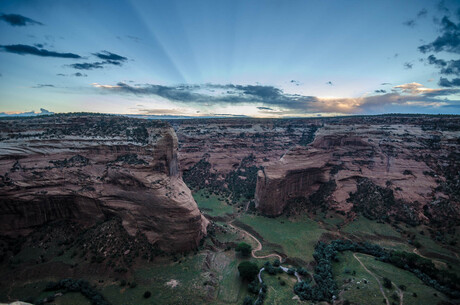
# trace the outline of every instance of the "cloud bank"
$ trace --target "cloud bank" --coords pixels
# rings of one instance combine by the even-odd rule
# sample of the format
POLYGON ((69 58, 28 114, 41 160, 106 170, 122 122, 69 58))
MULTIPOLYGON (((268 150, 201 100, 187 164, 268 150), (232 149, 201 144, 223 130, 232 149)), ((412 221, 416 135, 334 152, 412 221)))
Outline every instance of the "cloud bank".
POLYGON ((100 51, 102 52, 93 53, 93 55, 100 59, 104 60, 102 61, 95 62, 77 63, 69 65, 68 66, 70 67, 79 70, 88 70, 101 69, 105 67, 107 65, 112 65, 121 66, 124 62, 128 60, 129 59, 125 57, 108 51, 100 51))
POLYGON ((289 115, 319 113, 329 113, 354 114, 382 110, 388 105, 399 106, 434 107, 439 107, 459 103, 459 100, 449 100, 447 96, 460 93, 460 89, 435 89, 427 88, 418 83, 405 84, 393 87, 391 92, 380 90, 373 95, 369 95, 353 98, 329 98, 286 93, 282 90, 273 86, 254 85, 218 84, 185 85, 169 86, 150 84, 132 86, 123 82, 119 82, 115 85, 107 85, 94 83, 93 87, 103 93, 135 95, 141 97, 149 96, 162 98, 179 105, 203 107, 238 105, 253 105, 260 113, 276 115, 289 115))
POLYGON ((21 15, 17 14, 1 14, 0 16, 0 20, 2 20, 13 26, 17 26, 36 25, 43 25, 43 24, 37 21, 21 15))
POLYGON ((39 48, 34 46, 19 44, 14 45, 0 45, 0 49, 6 52, 21 55, 32 55, 44 57, 69 58, 77 59, 82 57, 78 55, 73 53, 62 53, 39 48))

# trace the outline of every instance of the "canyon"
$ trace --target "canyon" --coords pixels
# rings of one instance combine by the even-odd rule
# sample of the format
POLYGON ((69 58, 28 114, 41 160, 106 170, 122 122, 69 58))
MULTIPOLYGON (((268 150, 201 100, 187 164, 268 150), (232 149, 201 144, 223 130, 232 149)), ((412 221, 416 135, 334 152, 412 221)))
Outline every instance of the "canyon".
POLYGON ((449 222, 457 223, 460 215, 460 198, 458 193, 460 160, 459 132, 460 120, 454 116, 439 117, 402 115, 387 116, 272 120, 252 119, 219 119, 171 121, 178 135, 180 144, 179 149, 184 179, 191 173, 193 186, 197 177, 203 178, 197 188, 208 187, 234 197, 234 185, 253 182, 247 199, 254 199, 256 209, 266 216, 278 216, 289 210, 326 208, 346 214, 353 218, 357 211, 364 212, 371 218, 396 217, 411 223, 431 222, 440 223, 445 215, 449 222), (366 198, 373 198, 373 205, 367 204, 366 198))
POLYGON ((355 303, 372 293, 377 299, 392 294, 377 287, 356 279, 369 276, 366 267, 378 277, 389 276, 396 285, 405 285, 404 302, 411 304, 414 292, 430 304, 451 300, 459 288, 456 275, 460 270, 458 236, 460 224, 460 118, 456 116, 401 115, 277 119, 229 118, 154 120, 105 115, 78 113, 25 118, 7 118, 0 121, 0 301, 28 300, 40 304, 55 299, 58 305, 80 297, 76 304, 84 304, 90 300, 96 304, 149 304, 153 300, 162 304, 242 304, 246 298, 258 298, 238 273, 239 264, 249 260, 265 270, 259 275, 268 288, 266 304, 308 304, 298 298, 311 298, 295 291, 298 278, 285 273, 268 272, 271 260, 278 258, 286 268, 302 271, 301 286, 309 277, 316 280, 315 291, 331 290, 317 299, 338 305, 350 299, 355 303), (419 261, 430 268, 430 276, 448 286, 439 287, 404 267, 389 264, 393 254, 419 261), (334 243, 348 246, 333 259, 317 260, 319 253, 327 254, 334 243), (243 241, 252 247, 252 257, 244 257, 234 249, 243 241), (332 276, 322 274, 317 267, 329 261, 332 276), (376 260, 367 253, 390 254, 386 262, 376 260), (61 285, 78 285, 80 290, 64 289, 64 295, 60 294, 61 285), (361 249, 359 256, 345 249, 361 249), (150 292, 153 298, 144 298, 145 292, 150 292))
POLYGON ((206 233, 207 220, 201 215, 189 189, 181 179, 177 154, 178 141, 173 129, 166 123, 109 116, 70 115, 62 116, 1 121, 0 164, 1 181, 0 208, 0 233, 9 236, 26 235, 39 226, 53 221, 65 219, 76 222, 83 227, 90 227, 111 217, 119 217, 123 227, 132 237, 139 233, 145 235, 150 243, 165 251, 181 251, 195 249, 206 233))

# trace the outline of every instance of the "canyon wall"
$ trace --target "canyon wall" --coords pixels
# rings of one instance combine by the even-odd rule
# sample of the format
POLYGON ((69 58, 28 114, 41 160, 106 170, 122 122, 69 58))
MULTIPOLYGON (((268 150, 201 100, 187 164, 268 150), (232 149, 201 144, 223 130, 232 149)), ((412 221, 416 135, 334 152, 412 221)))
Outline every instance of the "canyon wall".
POLYGON ((63 115, 58 116, 0 121, 0 233, 8 235, 27 234, 37 226, 59 219, 67 219, 78 222, 83 226, 89 226, 113 216, 121 218, 123 226, 130 235, 145 234, 149 241, 165 251, 183 251, 195 248, 206 233, 207 220, 202 216, 188 188, 181 179, 177 152, 178 144, 175 132, 167 123, 110 116, 88 115, 63 115))
POLYGON ((455 185, 459 183, 460 155, 460 132, 454 128, 425 129, 422 119, 416 124, 366 123, 362 121, 358 124, 348 122, 344 119, 333 124, 327 124, 317 132, 314 142, 305 147, 298 146, 291 149, 278 161, 259 171, 255 196, 256 206, 264 215, 275 216, 281 215, 293 200, 303 198, 312 208, 316 204, 327 204, 325 208, 337 210, 345 213, 364 212, 376 218, 392 216, 417 223, 428 220, 432 220, 448 206, 451 216, 458 222, 460 211, 460 200, 455 185), (329 193, 322 193, 323 198, 318 201, 318 192, 327 182, 334 186, 329 193))

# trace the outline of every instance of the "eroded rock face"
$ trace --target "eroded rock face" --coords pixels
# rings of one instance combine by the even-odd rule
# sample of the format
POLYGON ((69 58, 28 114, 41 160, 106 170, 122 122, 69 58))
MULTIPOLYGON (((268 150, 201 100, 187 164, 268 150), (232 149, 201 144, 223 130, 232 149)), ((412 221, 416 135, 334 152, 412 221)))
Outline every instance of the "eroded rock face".
POLYGON ((369 210, 369 217, 393 216, 412 223, 435 219, 436 211, 433 207, 436 202, 447 202, 454 219, 460 219, 460 202, 454 186, 458 178, 460 144, 458 140, 460 136, 460 131, 447 129, 423 130, 424 122, 421 118, 419 124, 397 124, 373 123, 346 124, 346 120, 332 124, 328 124, 319 130, 313 143, 306 147, 296 147, 287 152, 278 162, 259 171, 255 197, 257 208, 266 215, 275 216, 282 214, 291 201, 297 198, 308 198, 312 201, 312 197, 325 182, 332 182, 336 189, 327 194, 327 207, 345 212, 369 210))
POLYGON ((0 122, 1 139, 0 150, 0 234, 27 234, 36 226, 58 219, 72 219, 87 227, 112 215, 119 216, 126 231, 133 236, 139 232, 145 234, 149 241, 165 251, 189 250, 195 248, 206 233, 207 220, 202 216, 188 188, 181 179, 177 157, 177 138, 173 129, 166 123, 107 116, 54 116, 21 120, 5 120, 0 122))

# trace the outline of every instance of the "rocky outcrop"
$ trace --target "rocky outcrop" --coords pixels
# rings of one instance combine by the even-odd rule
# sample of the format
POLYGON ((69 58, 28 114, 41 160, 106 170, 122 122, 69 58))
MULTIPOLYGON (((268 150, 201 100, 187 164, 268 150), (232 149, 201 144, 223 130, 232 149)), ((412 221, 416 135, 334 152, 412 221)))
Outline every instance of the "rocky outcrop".
POLYGON ((177 156, 177 138, 173 129, 166 123, 109 116, 68 115, 20 120, 5 120, 0 122, 0 222, 0 233, 11 235, 28 233, 35 227, 54 220, 67 219, 78 222, 83 226, 90 226, 111 216, 121 217, 123 226, 130 235, 142 233, 163 251, 181 251, 195 248, 206 233, 207 220, 202 216, 188 188, 184 183, 180 175, 177 156))
POLYGON ((291 199, 311 194, 319 188, 320 184, 327 182, 329 177, 328 173, 324 170, 327 162, 320 154, 315 154, 314 150, 307 155, 303 154, 304 149, 300 147, 296 147, 290 151, 287 155, 283 156, 279 162, 274 166, 269 166, 258 172, 257 182, 255 195, 256 207, 263 213, 271 216, 280 215, 283 211, 287 202, 291 199), (290 162, 288 161, 295 156, 297 162, 290 162))
POLYGON ((266 215, 275 216, 282 214, 291 201, 297 198, 307 198, 314 205, 315 194, 323 183, 331 181, 335 188, 328 196, 328 208, 345 212, 356 211, 362 212, 366 209, 378 208, 378 213, 366 211, 378 218, 392 216, 414 223, 428 221, 429 213, 424 213, 433 202, 437 202, 443 198, 448 200, 452 211, 457 211, 453 218, 460 219, 458 213, 460 204, 452 191, 442 185, 455 185, 456 178, 448 177, 446 167, 453 166, 459 168, 459 161, 452 160, 452 153, 456 154, 460 149, 458 140, 459 132, 439 129, 432 131, 423 130, 423 123, 418 125, 364 123, 358 124, 344 124, 344 122, 330 124, 319 130, 313 143, 305 147, 296 147, 287 152, 279 161, 259 171, 255 197, 257 208, 266 215))

